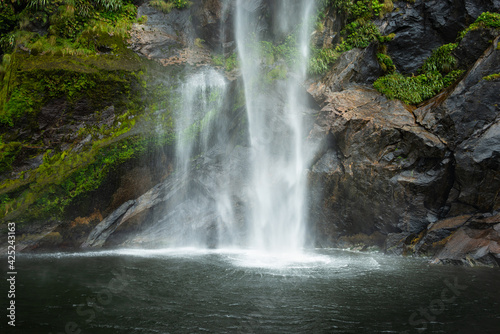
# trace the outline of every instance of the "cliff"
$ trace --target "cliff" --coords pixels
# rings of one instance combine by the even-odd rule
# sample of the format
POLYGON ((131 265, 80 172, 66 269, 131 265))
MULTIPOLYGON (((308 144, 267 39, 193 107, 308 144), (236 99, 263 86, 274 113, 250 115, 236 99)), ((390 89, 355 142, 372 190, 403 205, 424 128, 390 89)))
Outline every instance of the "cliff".
MULTIPOLYGON (((315 246, 379 249, 391 254, 426 255, 439 262, 498 266, 500 259, 500 199, 499 66, 500 2, 496 1, 420 1, 348 2, 323 1, 316 18, 316 28, 311 37, 313 52, 304 97, 307 103, 308 142, 319 148, 308 171, 310 226, 315 246)), ((131 245, 152 246, 159 240, 148 229, 174 208, 211 205, 213 175, 244 183, 248 153, 244 110, 233 31, 234 7, 222 1, 199 1, 186 8, 166 10, 143 1, 136 2, 134 16, 124 38, 107 33, 93 54, 68 55, 57 52, 34 51, 37 45, 18 44, 3 75, 2 154, 1 221, 18 222, 21 248, 34 250, 131 245), (192 163, 198 167, 189 186, 201 189, 197 200, 175 197, 186 185, 171 176, 175 137, 172 126, 180 79, 194 69, 209 65, 224 74, 230 83, 228 103, 218 116, 230 121, 230 149, 216 146, 192 163), (231 155, 231 168, 215 163, 218 153, 231 155), (159 135, 150 129, 161 127, 159 135)), ((277 24, 280 7, 271 1, 248 1, 248 10, 261 13, 270 42, 264 46, 266 84, 285 79, 293 52, 287 37, 271 33, 277 24)), ((200 208, 200 219, 190 217, 197 229, 210 236, 213 232, 213 218, 200 208)), ((232 198, 238 224, 245 227, 245 196, 239 193, 232 198)), ((279 104, 279 88, 269 90, 269 102, 279 104)))

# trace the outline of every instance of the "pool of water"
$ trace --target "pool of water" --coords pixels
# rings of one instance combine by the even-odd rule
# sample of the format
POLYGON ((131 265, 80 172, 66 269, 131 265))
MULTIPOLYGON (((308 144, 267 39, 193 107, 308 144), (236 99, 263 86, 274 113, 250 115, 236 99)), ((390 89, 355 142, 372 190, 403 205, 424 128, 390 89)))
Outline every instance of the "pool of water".
MULTIPOLYGON (((6 328, 8 333, 500 333, 500 271, 495 269, 442 266, 432 266, 422 259, 387 256, 375 253, 361 253, 338 250, 317 250, 300 254, 272 255, 246 250, 209 250, 189 249, 131 250, 23 255, 17 257, 16 298, 16 328, 8 326, 5 315, 0 328, 6 328)), ((2 280, 2 295, 8 291, 7 280, 2 280)), ((6 310, 7 300, 2 298, 2 308, 6 310)))

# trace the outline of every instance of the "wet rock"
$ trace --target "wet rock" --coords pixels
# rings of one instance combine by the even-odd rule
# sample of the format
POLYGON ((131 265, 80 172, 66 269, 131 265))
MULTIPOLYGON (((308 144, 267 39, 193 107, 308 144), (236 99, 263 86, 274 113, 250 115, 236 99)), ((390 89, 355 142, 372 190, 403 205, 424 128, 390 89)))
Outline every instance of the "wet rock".
POLYGON ((140 54, 152 59, 162 59, 179 55, 179 49, 187 46, 189 42, 189 38, 194 35, 193 29, 189 19, 189 11, 183 10, 184 11, 174 10, 167 14, 160 12, 147 3, 143 3, 138 9, 138 17, 147 16, 147 20, 145 24, 134 24, 130 32, 130 37, 129 41, 131 49, 140 54))
POLYGON ((449 236, 458 229, 466 224, 473 215, 463 215, 461 216, 453 217, 440 220, 428 226, 426 231, 424 237, 419 240, 415 247, 415 253, 422 255, 434 255, 438 251, 443 248, 446 243, 449 236))
POLYGON ((95 247, 100 247, 106 240, 123 221, 123 216, 128 212, 129 208, 135 204, 135 201, 128 201, 123 204, 115 211, 110 215, 100 222, 92 231, 89 235, 87 239, 81 246, 82 248, 95 247))
POLYGON ((482 230, 472 229, 468 227, 463 227, 454 233, 444 247, 436 256, 433 260, 434 263, 451 263, 455 262, 471 266, 479 265, 500 266, 500 234, 493 228, 482 230))
POLYGON ((329 88, 331 92, 335 92, 343 90, 354 84, 372 84, 376 79, 384 74, 376 58, 377 46, 374 42, 369 47, 362 49, 356 48, 342 54, 340 58, 322 80, 323 83, 329 88))
POLYGON ((338 92, 329 93, 325 99, 322 116, 316 121, 323 129, 325 137, 331 134, 330 147, 320 159, 311 167, 310 178, 314 199, 322 196, 323 200, 311 209, 318 233, 329 233, 328 238, 336 239, 340 236, 361 233, 369 235, 377 231, 383 234, 404 232, 408 234, 418 233, 428 225, 438 220, 452 184, 451 175, 451 160, 446 146, 435 136, 416 124, 411 111, 400 102, 387 100, 375 91, 358 87, 338 92), (325 166, 331 166, 329 172, 325 166))
POLYGON ((334 10, 330 10, 327 14, 322 22, 323 26, 323 30, 320 31, 316 30, 312 33, 311 38, 314 45, 318 48, 331 48, 334 44, 338 42, 340 37, 339 34, 343 26, 344 18, 341 14, 339 14, 334 10))
POLYGON ((496 29, 477 29, 475 30, 469 31, 459 44, 457 48, 453 51, 453 55, 457 58, 458 64, 458 68, 467 69, 470 65, 475 63, 478 59, 491 44, 492 41, 500 34, 500 30, 496 29))
POLYGON ((427 105, 414 111, 417 121, 430 131, 437 133, 450 148, 455 151, 454 155, 456 167, 454 189, 448 201, 449 215, 454 216, 469 212, 484 212, 498 209, 500 204, 497 194, 500 184, 497 177, 500 164, 499 120, 500 114, 500 82, 496 80, 487 81, 483 77, 500 71, 500 52, 497 48, 498 42, 498 37, 484 53, 460 83, 450 91, 437 97, 427 105))
POLYGON ((458 33, 474 21, 483 11, 500 11, 500 2, 496 0, 473 1, 467 0, 428 1, 417 0, 413 3, 411 2, 399 1, 394 3, 394 11, 388 14, 379 23, 383 35, 395 33, 395 38, 388 43, 388 53, 392 58, 398 70, 406 74, 416 73, 427 57, 431 54, 432 50, 444 44, 454 42, 458 33))
POLYGON ((225 51, 225 53, 231 53, 235 47, 234 38, 233 17, 234 11, 233 4, 227 1, 215 0, 209 0, 207 1, 203 1, 195 2, 190 9, 193 19, 193 26, 196 33, 211 50, 218 52, 225 51))

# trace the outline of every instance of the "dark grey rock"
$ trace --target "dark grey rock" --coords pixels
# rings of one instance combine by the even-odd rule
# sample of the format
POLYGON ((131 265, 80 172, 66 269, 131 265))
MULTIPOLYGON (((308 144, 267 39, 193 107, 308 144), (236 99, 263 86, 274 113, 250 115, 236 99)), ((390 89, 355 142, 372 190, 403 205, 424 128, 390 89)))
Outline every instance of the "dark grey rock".
POLYGON ((458 33, 472 23, 483 11, 500 11, 500 4, 499 0, 484 0, 480 1, 462 0, 431 1, 417 0, 413 3, 402 1, 395 2, 395 10, 387 15, 379 23, 383 35, 387 35, 392 33, 396 34, 395 38, 388 43, 388 53, 392 58, 398 70, 406 74, 416 74, 426 58, 431 55, 431 51, 444 44, 454 42, 458 33))

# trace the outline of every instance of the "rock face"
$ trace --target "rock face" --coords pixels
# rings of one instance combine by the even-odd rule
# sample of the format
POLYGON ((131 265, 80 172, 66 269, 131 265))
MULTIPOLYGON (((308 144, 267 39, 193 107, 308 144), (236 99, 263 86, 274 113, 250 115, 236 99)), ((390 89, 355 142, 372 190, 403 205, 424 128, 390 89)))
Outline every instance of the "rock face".
POLYGON ((465 0, 428 1, 417 0, 413 3, 404 1, 394 2, 395 10, 386 16, 379 23, 383 35, 395 33, 395 38, 388 45, 388 53, 392 58, 398 70, 406 74, 416 74, 425 59, 430 55, 432 50, 444 44, 454 42, 458 33, 475 20, 484 11, 497 11, 500 7, 500 0, 485 0, 479 1, 465 0))
POLYGON ((334 92, 343 90, 354 84, 360 84, 371 85, 376 79, 384 74, 376 58, 377 47, 373 42, 370 46, 364 49, 355 48, 342 54, 337 64, 326 76, 322 81, 329 87, 330 91, 334 92))
POLYGON ((499 129, 500 97, 498 93, 500 86, 498 79, 489 81, 482 78, 490 74, 499 73, 500 50, 497 49, 498 41, 497 38, 472 68, 467 75, 451 92, 438 97, 427 106, 417 109, 415 113, 418 122, 430 131, 437 133, 455 153, 455 174, 454 197, 450 198, 450 216, 477 209, 484 212, 498 209, 500 205, 498 194, 500 184, 498 180, 500 147, 499 142, 499 129))
MULTIPOLYGON (((500 72, 498 30, 480 29, 468 33, 457 48, 456 55, 462 67, 468 64, 468 71, 460 82, 418 108, 407 106, 397 101, 389 101, 367 87, 352 85, 371 82, 370 75, 355 67, 363 61, 370 64, 372 55, 369 47, 362 52, 355 50, 350 52, 357 57, 355 62, 347 61, 354 56, 345 53, 322 80, 311 84, 308 91, 322 107, 311 140, 322 141, 322 149, 310 171, 311 207, 317 244, 345 247, 380 245, 380 234, 385 241, 384 249, 390 253, 435 256, 435 262, 496 266, 499 262, 498 225, 500 165, 500 83, 499 79, 485 80, 486 76, 500 72)), ((400 11, 389 14, 390 25, 385 26, 385 34, 395 32, 397 37, 389 45, 389 52, 398 68, 413 73, 430 53, 425 50, 452 41, 464 24, 487 8, 498 6, 496 2, 482 2, 473 6, 467 2, 416 2, 414 6, 399 1, 400 11), (398 54, 398 48, 405 51, 405 55, 398 54), (420 31, 424 26, 431 31, 420 31)))
POLYGON ((418 232, 438 218, 452 184, 450 152, 438 137, 428 132, 416 123, 411 110, 400 102, 390 101, 371 90, 359 87, 329 94, 315 135, 317 139, 322 133, 326 141, 324 153, 312 167, 310 177, 315 198, 323 198, 311 212, 324 214, 324 219, 314 219, 319 222, 316 228, 318 235, 327 235, 329 239, 334 240, 342 236, 362 233, 368 235, 378 231, 386 234, 403 231, 409 234, 418 232))

